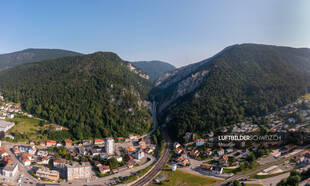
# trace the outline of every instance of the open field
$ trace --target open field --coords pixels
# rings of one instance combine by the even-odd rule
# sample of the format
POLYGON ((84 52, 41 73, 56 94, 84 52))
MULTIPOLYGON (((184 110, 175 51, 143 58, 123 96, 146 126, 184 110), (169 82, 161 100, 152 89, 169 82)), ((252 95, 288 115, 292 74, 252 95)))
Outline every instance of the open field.
POLYGON ((16 118, 12 119, 6 119, 6 121, 13 122, 16 124, 14 127, 9 130, 9 132, 13 132, 26 133, 35 131, 39 129, 40 129, 39 122, 40 124, 40 121, 35 119, 27 118, 16 118))
MULTIPOLYGON (((161 185, 166 186, 176 185, 189 186, 200 186, 215 185, 216 181, 217 182, 219 181, 213 178, 204 177, 187 173, 180 170, 175 170, 177 171, 173 172, 170 170, 172 169, 167 167, 161 172, 159 177, 166 177, 166 179, 162 181, 161 180, 161 185)), ((158 184, 150 184, 147 186, 155 186, 158 184)))
POLYGON ((41 134, 42 129, 43 129, 40 125, 40 120, 30 118, 22 117, 17 117, 13 119, 6 119, 6 121, 13 122, 15 123, 15 126, 8 131, 8 133, 15 134, 15 140, 19 141, 23 141, 30 140, 36 141, 41 140, 46 138, 41 134), (16 134, 20 134, 21 135, 16 135, 16 134))

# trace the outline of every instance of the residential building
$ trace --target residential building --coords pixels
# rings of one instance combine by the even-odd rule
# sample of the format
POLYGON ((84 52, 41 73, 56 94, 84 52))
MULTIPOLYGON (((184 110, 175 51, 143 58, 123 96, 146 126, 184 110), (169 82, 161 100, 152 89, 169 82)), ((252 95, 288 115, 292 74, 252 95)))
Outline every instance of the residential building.
POLYGON ((12 149, 13 153, 16 155, 18 155, 20 152, 19 146, 14 146, 12 149))
POLYGON ((8 177, 14 177, 18 171, 18 163, 16 162, 10 162, 9 164, 8 162, 2 170, 2 172, 3 176, 8 177))
POLYGON ((47 165, 49 162, 49 157, 45 156, 44 156, 39 159, 41 160, 36 162, 39 164, 42 164, 47 165))
POLYGON ((57 180, 59 179, 59 172, 55 170, 51 170, 45 167, 40 167, 36 172, 36 176, 37 176, 44 179, 57 180))
POLYGON ((4 162, 7 163, 13 162, 13 158, 9 155, 7 157, 6 155, 3 159, 4 162))
POLYGON ((22 163, 24 166, 29 166, 31 163, 32 156, 30 154, 26 153, 21 153, 20 157, 19 158, 19 159, 22 163))
POLYGON ((39 150, 37 153, 37 155, 42 157, 43 156, 48 156, 48 152, 46 151, 39 150))
POLYGON ((183 151, 183 149, 179 147, 180 148, 176 148, 175 151, 176 154, 181 154, 183 151))
POLYGON ((19 146, 19 148, 20 152, 24 153, 28 153, 32 155, 34 155, 35 154, 37 150, 35 146, 24 146, 23 145, 19 146))
POLYGON ((114 154, 114 139, 110 137, 108 138, 106 138, 106 140, 105 149, 107 154, 114 154))
POLYGON ((227 163, 228 165, 228 157, 229 156, 226 155, 222 156, 219 160, 220 164, 226 165, 227 163))
POLYGON ((8 156, 8 154, 5 148, 4 147, 0 147, 0 159, 2 159, 6 156, 8 156))
POLYGON ((8 114, 7 116, 9 119, 13 119, 14 118, 14 114, 8 114))
POLYGON ((205 144, 205 140, 200 138, 196 140, 196 146, 201 146, 205 144))
POLYGON ((70 139, 66 139, 65 142, 65 146, 68 148, 72 147, 72 140, 70 139))
POLYGON ((174 144, 174 149, 180 148, 181 147, 180 143, 176 142, 174 144))
POLYGON ((93 157, 99 156, 101 154, 96 150, 98 149, 93 148, 89 150, 90 152, 93 157))
POLYGON ((225 152, 223 148, 221 148, 218 150, 217 151, 218 156, 223 156, 225 152))
POLYGON ((143 150, 147 148, 145 141, 142 139, 139 143, 140 148, 143 149, 143 150))
POLYGON ((133 134, 129 134, 129 139, 132 140, 137 140, 139 138, 137 136, 133 134))
POLYGON ((209 149, 208 149, 204 151, 204 155, 209 156, 211 156, 213 154, 211 150, 209 149))
POLYGON ((47 147, 56 146, 57 142, 56 141, 48 140, 47 139, 46 144, 47 147))
POLYGON ((150 154, 154 152, 154 147, 147 147, 145 150, 145 152, 150 154))
POLYGON ((78 149, 80 154, 85 156, 86 155, 88 154, 87 149, 86 151, 85 147, 81 147, 78 149))
POLYGON ((205 171, 212 172, 213 166, 210 164, 201 164, 200 167, 202 169, 205 171))
POLYGON ((201 154, 200 153, 197 149, 193 149, 190 153, 190 156, 193 157, 197 157, 201 154))
POLYGON ((102 139, 95 139, 94 141, 94 145, 104 145, 105 143, 106 142, 102 139))
POLYGON ((186 166, 189 165, 189 160, 181 156, 178 158, 177 159, 178 164, 182 166, 186 166))
POLYGON ((223 173, 223 168, 222 167, 214 166, 213 165, 212 172, 214 174, 218 174, 219 175, 223 173))
POLYGON ((128 146, 130 147, 126 147, 125 150, 126 153, 131 154, 136 151, 136 150, 137 149, 132 146, 128 146))
POLYGON ((125 140, 124 137, 118 137, 117 140, 118 138, 118 142, 123 142, 125 140))
POLYGON ((142 149, 139 150, 135 153, 134 154, 135 159, 139 160, 145 157, 145 155, 142 149))
POLYGON ((101 167, 99 167, 99 171, 101 174, 105 174, 110 172, 110 166, 105 165, 101 167))
POLYGON ((100 167, 104 166, 98 161, 94 161, 94 165, 99 168, 100 167))
POLYGON ((233 149, 231 148, 229 148, 225 150, 227 151, 225 152, 229 153, 233 152, 233 149))
POLYGON ((76 163, 73 163, 69 165, 67 163, 66 168, 67 181, 68 180, 72 180, 76 179, 89 178, 91 174, 91 166, 88 162, 84 162, 80 164, 76 163))
POLYGON ((66 160, 61 158, 57 158, 59 159, 55 159, 53 162, 53 166, 57 168, 65 168, 66 160))

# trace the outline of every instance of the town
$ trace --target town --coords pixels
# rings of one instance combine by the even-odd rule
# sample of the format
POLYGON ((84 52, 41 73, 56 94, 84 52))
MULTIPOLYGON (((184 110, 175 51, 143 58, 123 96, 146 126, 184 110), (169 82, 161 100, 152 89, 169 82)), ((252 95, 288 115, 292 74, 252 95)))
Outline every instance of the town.
MULTIPOLYGON (((284 175, 289 176, 289 171, 296 169, 301 173, 306 172, 310 167, 310 148, 309 143, 310 135, 309 131, 310 127, 310 101, 308 95, 299 99, 293 103, 285 106, 277 112, 268 115, 264 117, 258 117, 255 122, 252 118, 246 118, 246 120, 230 126, 221 128, 216 131, 208 133, 207 136, 203 137, 193 133, 187 132, 184 137, 185 144, 182 145, 176 141, 173 145, 173 152, 171 161, 169 163, 173 171, 179 169, 189 173, 192 173, 223 180, 228 183, 236 179, 249 184, 261 184, 262 178, 275 178, 276 182, 280 182, 284 175), (303 139, 297 140, 299 144, 292 144, 282 141, 274 141, 259 143, 244 141, 235 141, 223 142, 218 140, 218 136, 229 134, 252 134, 257 135, 263 130, 278 135, 283 135, 279 139, 289 133, 296 134, 301 133, 303 139), (252 174, 243 174, 243 172, 252 172, 252 174)), ((272 185, 271 181, 263 184, 266 185, 272 185)), ((160 182, 165 180, 160 178, 156 180, 160 182)))
MULTIPOLYGON (((17 183, 23 185, 31 185, 37 183, 65 183, 69 184, 88 183, 100 183, 115 184, 121 182, 121 178, 125 178, 146 167, 152 164, 155 160, 156 145, 153 144, 150 136, 139 136, 131 133, 128 138, 122 137, 115 138, 109 137, 104 139, 100 139, 76 141, 69 139, 62 141, 47 140, 38 142, 33 141, 21 142, 18 141, 14 142, 14 136, 10 134, 10 129, 15 127, 15 123, 9 120, 20 117, 33 118, 33 116, 22 111, 19 106, 13 103, 5 102, 2 95, 0 98, 0 113, 1 117, 0 124, 0 129, 3 134, 2 138, 9 140, 0 142, 0 161, 2 175, 0 178, 5 183, 12 184, 17 183), (118 179, 110 179, 116 177, 118 179)), ((62 130, 62 127, 56 125, 56 130, 62 130)))
MULTIPOLYGON (((16 126, 11 120, 21 117, 34 118, 30 114, 24 113, 18 105, 4 101, 3 96, 1 96, 0 115, 1 115, 0 126, 3 140, 0 148, 1 174, 0 178, 5 183, 28 185, 39 183, 77 184, 81 183, 94 184, 98 183, 112 185, 120 183, 137 172, 151 166, 157 159, 156 151, 159 149, 149 135, 141 136, 131 134, 127 137, 123 137, 76 141, 69 139, 62 141, 49 140, 39 141, 16 141, 14 134, 9 132, 16 126)), ((257 133, 263 130, 275 133, 298 132, 309 133, 310 125, 310 102, 307 95, 293 103, 285 106, 277 112, 256 119, 250 118, 230 126, 221 128, 216 131, 208 133, 204 138, 188 131, 183 138, 186 143, 182 144, 177 142, 173 143, 169 164, 172 171, 179 169, 185 172, 197 174, 207 177, 228 181, 237 179, 246 183, 258 183, 261 178, 275 177, 286 174, 295 168, 301 173, 307 171, 310 166, 310 147, 305 144, 290 145, 281 144, 277 141, 260 144, 248 144, 243 141, 225 143, 217 141, 217 136, 224 134, 240 134, 257 133), (244 171, 249 171, 254 173, 243 177, 242 176, 244 171)), ((165 182, 165 179, 160 176, 155 179, 155 183, 165 182)), ((56 130, 63 130, 63 127, 56 125, 56 130)))

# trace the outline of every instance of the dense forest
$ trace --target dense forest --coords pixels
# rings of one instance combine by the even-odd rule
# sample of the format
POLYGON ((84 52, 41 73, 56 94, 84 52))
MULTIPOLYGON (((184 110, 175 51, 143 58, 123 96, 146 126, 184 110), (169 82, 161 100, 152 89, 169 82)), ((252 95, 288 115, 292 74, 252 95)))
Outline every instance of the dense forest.
POLYGON ((164 75, 166 72, 171 71, 177 68, 174 67, 174 66, 166 62, 159 61, 155 61, 156 60, 152 61, 142 61, 132 62, 132 64, 138 68, 139 68, 149 75, 150 79, 153 81, 157 80, 160 76, 164 75))
POLYGON ((27 63, 43 61, 44 60, 55 59, 60 57, 73 56, 82 55, 79 53, 75 52, 66 50, 56 49, 26 49, 24 50, 6 54, 0 54, 0 69, 2 69, 12 67, 18 65, 27 63))
MULTIPOLYGON (((229 125, 244 119, 245 117, 260 116, 274 111, 279 107, 294 101, 300 96, 306 93, 309 87, 310 81, 310 49, 296 49, 292 48, 249 44, 236 45, 227 49, 207 63, 199 68, 195 73, 208 69, 208 73, 204 78, 201 84, 192 92, 181 97, 175 101, 161 113, 162 118, 168 118, 168 126, 172 135, 181 139, 185 132, 195 132, 201 135, 205 135, 208 131, 216 129, 222 126, 229 125)), ((161 104, 172 98, 174 91, 182 81, 182 80, 162 89, 157 88, 152 91, 154 98, 161 104)), ((193 74, 188 75, 193 77, 193 74)))
POLYGON ((93 54, 80 56, 66 57, 35 63, 31 63, 17 66, 0 72, 0 89, 6 98, 15 102, 21 102, 24 110, 35 115, 46 119, 51 122, 63 125, 69 128, 71 132, 76 139, 95 138, 110 136, 126 136, 130 133, 142 134, 148 131, 151 125, 151 118, 144 101, 151 86, 151 82, 130 71, 128 67, 128 63, 122 60, 115 53, 102 52, 98 52, 93 54))

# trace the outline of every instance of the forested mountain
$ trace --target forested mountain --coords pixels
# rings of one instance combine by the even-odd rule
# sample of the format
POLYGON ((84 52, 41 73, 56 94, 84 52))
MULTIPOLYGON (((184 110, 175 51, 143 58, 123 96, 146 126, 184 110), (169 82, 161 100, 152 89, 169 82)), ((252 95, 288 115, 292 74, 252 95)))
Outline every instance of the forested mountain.
POLYGON ((26 49, 24 50, 6 54, 0 54, 0 69, 8 68, 14 66, 26 63, 37 62, 44 60, 59 58, 60 57, 71 56, 82 55, 79 53, 75 52, 66 50, 56 49, 26 49))
POLYGON ((148 105, 145 99, 149 90, 151 89, 151 82, 143 77, 146 76, 134 68, 131 64, 120 59, 116 54, 107 52, 98 52, 93 54, 87 55, 59 58, 40 62, 21 65, 4 70, 0 72, 0 89, 6 98, 13 101, 22 103, 22 107, 27 111, 35 115, 46 119, 52 122, 63 125, 69 128, 71 132, 76 139, 81 139, 93 137, 120 136, 126 136, 130 133, 142 134, 148 131, 151 125, 151 118, 146 106, 148 105))
POLYGON ((153 61, 142 61, 132 62, 132 64, 138 68, 139 68, 149 75, 150 79, 153 81, 157 80, 160 76, 164 75, 166 72, 171 71, 176 69, 176 67, 166 62, 159 61, 155 61, 155 60, 153 61))
POLYGON ((155 82, 156 86, 150 93, 150 97, 154 99, 159 103, 158 110, 163 117, 163 122, 167 122, 170 132, 176 137, 181 139, 185 132, 195 132, 201 135, 205 135, 208 131, 216 129, 221 126, 233 124, 247 117, 258 116, 274 111, 278 108, 295 100, 309 90, 310 78, 310 49, 300 48, 301 49, 294 48, 252 44, 244 44, 228 47, 213 57, 209 59, 176 70, 168 73, 155 82))

